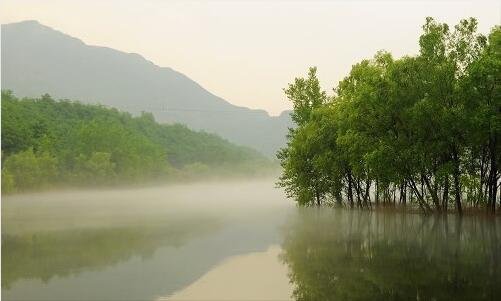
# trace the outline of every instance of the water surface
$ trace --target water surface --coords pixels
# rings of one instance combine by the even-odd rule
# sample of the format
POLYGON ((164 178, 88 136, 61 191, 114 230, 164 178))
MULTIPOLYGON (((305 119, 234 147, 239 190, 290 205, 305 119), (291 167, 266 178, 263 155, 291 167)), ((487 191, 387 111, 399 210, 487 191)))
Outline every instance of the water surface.
POLYGON ((293 295, 296 300, 499 300, 501 293, 500 257, 501 253, 501 224, 499 218, 443 216, 425 216, 418 214, 403 214, 392 212, 376 212, 352 210, 319 210, 312 209, 300 211, 297 217, 291 219, 283 238, 283 260, 288 265, 291 279, 295 287, 293 295))
POLYGON ((314 208, 298 209, 274 187, 273 180, 192 184, 122 190, 73 191, 12 196, 2 199, 2 296, 4 300, 302 300, 497 300, 501 293, 501 275, 498 267, 501 253, 501 225, 499 218, 440 216, 427 216, 389 212, 352 211, 343 209, 314 208))

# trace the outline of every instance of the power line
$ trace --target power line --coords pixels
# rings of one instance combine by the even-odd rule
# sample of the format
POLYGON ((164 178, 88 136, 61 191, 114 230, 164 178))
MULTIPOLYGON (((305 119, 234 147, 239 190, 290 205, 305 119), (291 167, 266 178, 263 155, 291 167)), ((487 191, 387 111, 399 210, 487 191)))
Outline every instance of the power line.
POLYGON ((175 108, 153 107, 145 107, 125 106, 120 106, 121 109, 128 110, 136 110, 156 112, 196 112, 219 113, 249 113, 260 114, 267 113, 266 111, 262 110, 245 109, 239 110, 218 110, 196 109, 191 109, 175 108))

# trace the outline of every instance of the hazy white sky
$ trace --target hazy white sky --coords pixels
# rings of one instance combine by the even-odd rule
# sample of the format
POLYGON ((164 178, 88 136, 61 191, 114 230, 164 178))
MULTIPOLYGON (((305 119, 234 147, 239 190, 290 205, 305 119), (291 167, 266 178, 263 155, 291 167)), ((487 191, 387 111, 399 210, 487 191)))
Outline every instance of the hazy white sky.
POLYGON ((92 0, 56 0, 52 1, 34 0, 3 0, 0 5, 0 23, 6 23, 32 19, 81 39, 88 44, 106 46, 128 52, 138 53, 160 66, 168 66, 187 75, 215 94, 237 105, 264 109, 274 115, 290 107, 281 90, 296 77, 306 74, 308 66, 316 66, 324 88, 330 91, 358 60, 372 56, 377 50, 385 49, 397 56, 417 53, 417 41, 425 16, 432 16, 451 25, 456 24, 459 19, 471 16, 478 18, 480 31, 486 33, 495 25, 501 23, 501 1, 351 1, 288 2, 284 1, 197 1, 123 0, 96 1, 92 0))

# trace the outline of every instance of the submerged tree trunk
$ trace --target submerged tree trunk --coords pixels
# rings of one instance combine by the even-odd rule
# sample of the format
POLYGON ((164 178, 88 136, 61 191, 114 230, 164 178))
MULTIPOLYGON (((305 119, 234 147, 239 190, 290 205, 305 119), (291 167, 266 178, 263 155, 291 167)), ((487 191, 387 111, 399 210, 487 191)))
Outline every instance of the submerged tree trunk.
POLYGON ((454 150, 453 153, 454 167, 453 178, 454 182, 455 198, 456 208, 459 214, 462 214, 461 197, 460 175, 460 164, 458 155, 456 150, 454 150))
POLYGON ((494 213, 496 208, 497 188, 498 187, 497 178, 496 145, 496 140, 495 136, 491 134, 489 141, 490 165, 489 184, 489 200, 490 210, 494 213))
POLYGON ((393 193, 392 191, 393 195, 393 207, 395 207, 396 199, 396 195, 397 187, 395 185, 391 185, 393 186, 393 193))
POLYGON ((348 197, 351 209, 352 208, 354 207, 353 195, 352 186, 353 179, 352 178, 351 171, 348 171, 348 197))
POLYGON ((486 159, 485 150, 483 147, 482 151, 480 167, 480 181, 478 189, 478 193, 476 201, 476 206, 480 202, 484 200, 484 195, 485 197, 484 190, 486 171, 486 166, 487 164, 486 159))
POLYGON ((359 208, 362 207, 361 198, 360 184, 360 180, 357 176, 357 179, 355 183, 355 187, 357 199, 357 205, 359 208))
POLYGON ((406 201, 406 194, 407 184, 405 180, 401 183, 400 188, 399 202, 401 205, 405 205, 406 201))
POLYGON ((432 187, 427 176, 424 174, 422 174, 422 178, 431 196, 436 209, 436 210, 440 212, 441 210, 440 202, 438 196, 438 195, 434 187, 432 187))
POLYGON ((446 176, 445 181, 443 193, 442 202, 442 207, 445 212, 447 212, 448 208, 449 192, 449 178, 450 177, 446 176))
POLYGON ((320 206, 321 204, 320 199, 320 195, 319 190, 316 186, 315 188, 315 194, 316 202, 317 206, 320 206))
POLYGON ((418 205, 419 205, 422 211, 426 213, 426 212, 431 210, 430 206, 426 203, 423 196, 419 191, 414 180, 411 177, 409 180, 410 185, 411 183, 411 188, 414 192, 416 196, 418 201, 418 205))
POLYGON ((339 189, 335 188, 332 193, 335 199, 336 203, 338 206, 342 206, 342 191, 339 189))
POLYGON ((370 199, 369 192, 371 184, 371 180, 367 180, 365 189, 364 198, 364 204, 368 207, 370 207, 370 199))

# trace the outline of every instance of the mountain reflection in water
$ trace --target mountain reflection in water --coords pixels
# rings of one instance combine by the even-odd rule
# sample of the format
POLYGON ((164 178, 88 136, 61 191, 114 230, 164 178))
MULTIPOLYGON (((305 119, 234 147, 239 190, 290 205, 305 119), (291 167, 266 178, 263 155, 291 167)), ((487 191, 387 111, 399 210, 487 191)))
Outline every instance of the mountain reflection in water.
MULTIPOLYGON (((127 190, 68 192, 11 196, 2 201, 2 300, 154 300, 182 290, 234 256, 265 251, 271 246, 280 244, 279 227, 284 223, 286 215, 295 208, 284 197, 281 191, 275 189, 273 180, 258 181, 190 184, 127 190)), ((281 265, 276 253, 272 260, 281 265)))

